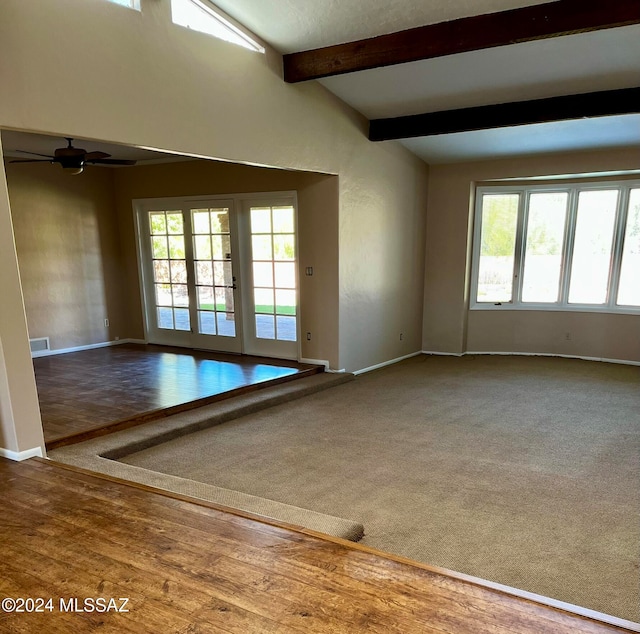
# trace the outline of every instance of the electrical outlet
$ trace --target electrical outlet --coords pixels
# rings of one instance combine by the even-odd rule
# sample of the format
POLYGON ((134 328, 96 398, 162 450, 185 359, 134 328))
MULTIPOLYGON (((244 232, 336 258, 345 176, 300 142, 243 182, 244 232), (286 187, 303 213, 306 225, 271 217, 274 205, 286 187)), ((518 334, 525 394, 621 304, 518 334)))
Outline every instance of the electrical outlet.
POLYGON ((109 320, 110 319, 106 318, 104 320, 104 326, 105 328, 109 327, 109 320))
POLYGON ((566 332, 565 335, 565 339, 566 341, 570 341, 571 339, 571 334, 570 332, 566 332))
POLYGON ((311 341, 311 332, 307 332, 306 335, 306 337, 307 341, 311 341))
POLYGON ((401 332, 399 338, 401 342, 403 339, 403 332, 402 334, 401 332))

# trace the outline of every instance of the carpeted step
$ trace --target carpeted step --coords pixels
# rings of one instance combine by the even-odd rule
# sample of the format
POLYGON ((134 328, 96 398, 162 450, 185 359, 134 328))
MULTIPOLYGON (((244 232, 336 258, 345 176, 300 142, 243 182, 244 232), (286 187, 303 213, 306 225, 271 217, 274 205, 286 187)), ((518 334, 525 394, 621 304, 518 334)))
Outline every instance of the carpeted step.
POLYGON ((204 429, 287 402, 348 382, 355 378, 353 374, 345 373, 320 373, 236 397, 148 423, 130 430, 111 434, 107 437, 117 441, 115 448, 103 451, 99 454, 114 461, 122 457, 168 441, 178 437, 204 429), (128 442, 122 442, 122 438, 127 438, 128 442))
POLYGON ((163 443, 178 437, 198 431, 353 380, 354 375, 343 373, 321 373, 223 401, 128 429, 50 451, 47 456, 53 460, 112 476, 205 500, 225 506, 352 541, 359 541, 365 532, 361 523, 316 512, 271 500, 178 477, 159 473, 117 461, 125 456, 163 443))

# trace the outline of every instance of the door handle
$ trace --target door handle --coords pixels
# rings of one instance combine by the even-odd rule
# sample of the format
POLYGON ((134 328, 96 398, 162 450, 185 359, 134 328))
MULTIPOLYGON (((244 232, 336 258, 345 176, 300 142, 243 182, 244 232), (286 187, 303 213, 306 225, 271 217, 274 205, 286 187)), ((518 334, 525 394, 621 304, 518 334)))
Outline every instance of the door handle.
POLYGON ((237 285, 234 283, 235 284, 225 286, 225 288, 236 289, 237 289, 237 285))

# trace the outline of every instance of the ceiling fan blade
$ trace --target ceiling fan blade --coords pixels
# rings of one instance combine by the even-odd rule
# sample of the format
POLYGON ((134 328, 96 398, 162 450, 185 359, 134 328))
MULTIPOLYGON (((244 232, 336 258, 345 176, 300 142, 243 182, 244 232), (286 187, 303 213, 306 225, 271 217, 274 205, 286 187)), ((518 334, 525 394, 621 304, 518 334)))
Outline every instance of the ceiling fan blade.
POLYGON ((108 159, 92 159, 86 160, 85 158, 85 163, 95 164, 110 165, 135 165, 137 161, 133 160, 108 159))
POLYGON ((32 155, 39 156, 47 158, 54 158, 54 157, 50 155, 33 152, 29 151, 19 150, 15 150, 15 152, 31 154, 32 155))
POLYGON ((9 163, 23 163, 44 162, 51 163, 53 162, 53 158, 52 157, 48 159, 18 159, 10 160, 9 163))
POLYGON ((86 154, 84 160, 86 161, 84 162, 91 161, 98 159, 105 159, 110 157, 111 155, 107 153, 99 151, 94 151, 86 154))

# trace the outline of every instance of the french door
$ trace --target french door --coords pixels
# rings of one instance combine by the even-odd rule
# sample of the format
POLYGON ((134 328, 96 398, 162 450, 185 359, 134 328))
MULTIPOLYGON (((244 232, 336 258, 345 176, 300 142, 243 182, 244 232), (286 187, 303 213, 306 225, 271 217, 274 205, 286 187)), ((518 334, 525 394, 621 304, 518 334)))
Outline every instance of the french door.
POLYGON ((138 207, 138 225, 147 331, 147 339, 152 343, 241 353, 242 345, 236 272, 239 268, 236 255, 235 224, 233 201, 211 200, 169 206, 146 201, 138 207))
POLYGON ((279 199, 255 199, 243 201, 241 220, 246 279, 250 282, 244 285, 243 301, 245 332, 245 350, 250 354, 294 359, 298 357, 298 317, 296 219, 294 201, 291 197, 279 199))
POLYGON ((299 357, 296 221, 295 199, 293 195, 275 197, 271 195, 261 198, 141 200, 136 203, 138 238, 147 340, 151 343, 293 359, 299 357))

